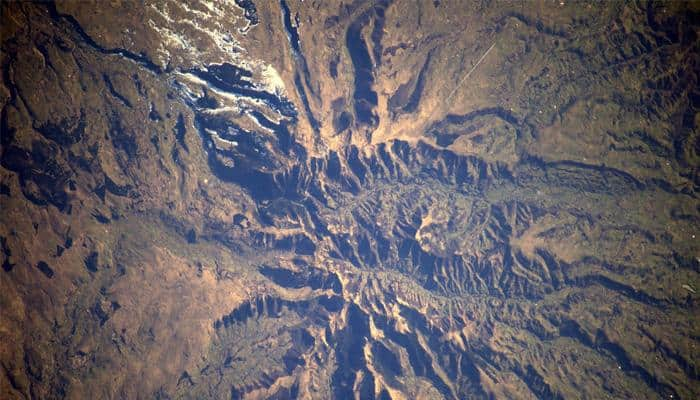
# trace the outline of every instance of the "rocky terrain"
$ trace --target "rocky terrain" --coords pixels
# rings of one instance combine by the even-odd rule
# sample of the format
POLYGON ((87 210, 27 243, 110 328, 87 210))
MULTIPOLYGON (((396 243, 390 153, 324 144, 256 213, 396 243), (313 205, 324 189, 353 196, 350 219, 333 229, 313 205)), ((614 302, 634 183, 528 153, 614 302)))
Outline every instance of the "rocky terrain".
POLYGON ((1 2, 0 169, 0 398, 270 399, 511 399, 700 398, 700 85, 699 2, 517 2, 244 0, 165 2, 1 2))

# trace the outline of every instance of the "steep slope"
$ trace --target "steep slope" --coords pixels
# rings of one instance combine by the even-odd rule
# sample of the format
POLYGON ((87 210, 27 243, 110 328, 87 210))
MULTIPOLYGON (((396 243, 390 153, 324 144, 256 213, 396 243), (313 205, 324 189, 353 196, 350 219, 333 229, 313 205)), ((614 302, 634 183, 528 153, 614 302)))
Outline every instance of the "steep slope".
POLYGON ((543 3, 527 8, 502 2, 488 7, 442 2, 313 3, 284 1, 276 2, 113 4, 101 8, 85 2, 2 4, 2 107, 0 225, 3 270, 0 274, 0 390, 3 398, 448 398, 695 398, 700 396, 699 357, 700 207, 698 200, 698 8, 693 4, 606 4, 588 7, 543 3))

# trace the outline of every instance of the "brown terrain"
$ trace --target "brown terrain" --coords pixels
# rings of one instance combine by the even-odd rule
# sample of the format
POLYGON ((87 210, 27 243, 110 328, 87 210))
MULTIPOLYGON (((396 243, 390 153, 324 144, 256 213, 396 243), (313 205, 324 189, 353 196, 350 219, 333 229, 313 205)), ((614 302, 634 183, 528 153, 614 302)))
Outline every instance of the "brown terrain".
POLYGON ((236 0, 226 1, 95 1, 1 2, 0 251, 0 398, 251 399, 654 399, 700 399, 700 38, 700 2, 540 2, 236 0))

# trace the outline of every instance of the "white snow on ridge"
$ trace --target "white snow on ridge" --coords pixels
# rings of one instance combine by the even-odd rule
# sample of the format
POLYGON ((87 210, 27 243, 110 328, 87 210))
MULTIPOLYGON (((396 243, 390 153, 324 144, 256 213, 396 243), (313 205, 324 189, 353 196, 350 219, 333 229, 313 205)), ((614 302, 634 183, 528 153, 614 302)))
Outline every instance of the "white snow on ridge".
POLYGON ((206 8, 211 12, 205 12, 191 8, 187 3, 176 3, 176 7, 186 16, 174 15, 169 3, 159 3, 150 5, 150 9, 161 17, 166 22, 165 26, 159 26, 155 21, 149 20, 149 26, 165 39, 165 45, 161 51, 170 59, 173 58, 169 51, 175 50, 184 52, 193 61, 197 63, 212 53, 211 48, 198 46, 191 40, 185 39, 187 30, 191 29, 199 35, 209 38, 215 45, 215 52, 218 51, 217 58, 226 57, 221 61, 236 62, 238 58, 237 54, 246 53, 230 31, 239 17, 233 16, 234 20, 230 22, 230 29, 221 22, 224 13, 210 4, 206 8))
MULTIPOLYGON (((177 77, 181 78, 181 83, 185 85, 189 84, 204 87, 210 92, 223 99, 232 101, 233 105, 229 104, 228 107, 237 107, 238 109, 249 108, 255 108, 264 114, 267 118, 276 123, 279 123, 280 117, 278 113, 275 113, 275 117, 271 117, 267 111, 269 108, 265 102, 259 99, 237 95, 232 93, 221 90, 213 86, 204 80, 191 73, 176 72, 177 77)), ((188 90, 192 93, 191 87, 187 86, 188 90)), ((220 111, 223 112, 223 108, 219 108, 220 111)))
POLYGON ((187 73, 177 72, 177 76, 181 77, 193 84, 205 87, 210 91, 221 97, 235 102, 236 104, 239 100, 241 97, 228 92, 222 91, 211 85, 206 81, 202 79, 191 73, 187 73))
POLYGON ((225 106, 215 109, 211 109, 203 110, 203 113, 207 114, 214 115, 225 113, 233 113, 238 114, 242 113, 240 107, 234 106, 225 106))
POLYGON ((220 150, 231 150, 238 146, 238 142, 234 140, 228 140, 221 137, 216 131, 206 128, 205 127, 205 132, 210 135, 215 147, 220 150))
MULTIPOLYGON (((220 17, 223 16, 223 11, 214 5, 215 3, 215 2, 211 1, 201 0, 198 2, 203 5, 205 7, 213 14, 220 17)), ((221 2, 216 2, 216 3, 220 3, 221 2)))
POLYGON ((263 83, 267 91, 280 95, 284 94, 286 92, 286 88, 285 84, 283 80, 275 68, 271 65, 263 65, 261 75, 263 79, 263 83))
MULTIPOLYGON (((229 63, 253 72, 253 79, 249 80, 256 88, 280 96, 286 96, 286 85, 280 74, 273 66, 258 60, 251 60, 237 38, 242 36, 235 27, 240 25, 244 16, 244 10, 232 1, 208 0, 199 0, 198 3, 168 1, 164 2, 155 1, 149 5, 149 10, 156 14, 148 21, 148 25, 161 39, 157 51, 157 61, 162 67, 174 62, 179 63, 184 59, 193 66, 205 70, 207 65, 229 63)), ((210 91, 223 98, 238 102, 243 101, 261 106, 265 105, 258 99, 245 98, 214 88, 202 80, 191 74, 184 74, 190 82, 207 87, 210 91)))

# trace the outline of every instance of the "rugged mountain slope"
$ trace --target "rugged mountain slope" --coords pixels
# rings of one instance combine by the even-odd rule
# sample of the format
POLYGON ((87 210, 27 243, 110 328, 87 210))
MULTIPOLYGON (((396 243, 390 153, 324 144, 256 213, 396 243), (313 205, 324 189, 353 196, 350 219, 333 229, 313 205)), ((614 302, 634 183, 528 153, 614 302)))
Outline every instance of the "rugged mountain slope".
POLYGON ((282 2, 179 2, 92 4, 84 2, 2 4, 2 106, 0 224, 3 269, 0 273, 0 389, 3 398, 674 398, 700 397, 698 298, 700 266, 698 19, 696 4, 613 3, 591 6, 558 3, 465 5, 461 2, 282 2))

